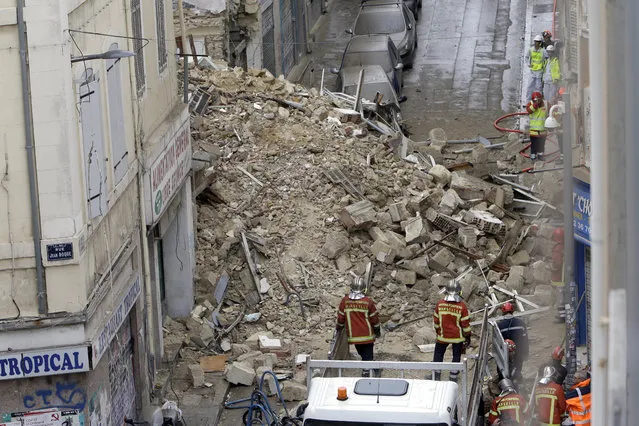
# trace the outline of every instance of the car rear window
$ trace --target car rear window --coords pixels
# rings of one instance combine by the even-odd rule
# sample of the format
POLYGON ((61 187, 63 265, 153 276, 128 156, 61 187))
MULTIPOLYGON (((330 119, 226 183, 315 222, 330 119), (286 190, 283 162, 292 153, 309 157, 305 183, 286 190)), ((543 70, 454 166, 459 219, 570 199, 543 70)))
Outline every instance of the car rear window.
POLYGON ((362 53, 356 52, 352 53, 348 53, 344 56, 342 68, 353 67, 357 67, 369 65, 379 65, 383 68, 385 72, 390 72, 392 69, 389 53, 386 51, 373 51, 371 52, 362 53))
POLYGON ((376 7, 372 6, 362 11, 359 16, 355 24, 354 35, 373 34, 390 34, 404 32, 406 24, 402 12, 398 7, 395 11, 384 6, 375 11, 376 7))

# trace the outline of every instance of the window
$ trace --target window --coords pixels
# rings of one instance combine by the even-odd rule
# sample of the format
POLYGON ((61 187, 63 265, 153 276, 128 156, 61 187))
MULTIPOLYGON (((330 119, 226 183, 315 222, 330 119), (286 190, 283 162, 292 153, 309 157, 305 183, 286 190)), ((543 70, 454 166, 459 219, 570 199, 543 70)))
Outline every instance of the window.
POLYGON ((136 86, 138 97, 143 94, 146 84, 144 65, 144 60, 142 26, 141 0, 131 0, 132 27, 134 40, 133 39, 133 44, 135 55, 135 66, 136 86))
POLYGON ((93 219, 106 213, 107 208, 106 173, 106 161, 104 153, 104 146, 102 120, 102 110, 99 78, 94 74, 92 69, 88 68, 82 75, 82 82, 80 86, 80 102, 79 106, 83 147, 83 157, 85 168, 85 178, 89 218, 93 219))
MULTIPOLYGON (((123 106, 120 63, 121 58, 106 61, 108 102, 110 121, 111 151, 111 157, 114 170, 114 184, 118 184, 126 174, 128 167, 128 155, 125 130, 123 106)), ((119 48, 117 43, 113 43, 108 50, 114 50, 119 48)))
POLYGON ((155 0, 156 12, 156 27, 157 37, 158 59, 158 66, 160 74, 166 69, 167 63, 166 31, 165 30, 165 0, 155 0))

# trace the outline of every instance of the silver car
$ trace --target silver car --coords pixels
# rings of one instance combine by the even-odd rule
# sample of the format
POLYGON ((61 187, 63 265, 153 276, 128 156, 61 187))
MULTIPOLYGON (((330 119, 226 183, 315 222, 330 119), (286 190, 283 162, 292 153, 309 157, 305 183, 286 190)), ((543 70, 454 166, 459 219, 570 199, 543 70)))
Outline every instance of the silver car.
POLYGON ((340 68, 332 68, 331 72, 338 75, 337 90, 340 90, 343 81, 347 80, 346 70, 360 69, 361 67, 371 65, 377 65, 381 66, 391 82, 393 87, 398 95, 401 95, 401 90, 403 79, 402 71, 403 67, 398 51, 393 42, 388 35, 378 34, 371 35, 355 36, 351 38, 346 47, 342 58, 342 62, 340 68))
POLYGON ((344 69, 342 84, 340 91, 350 95, 355 96, 359 82, 360 72, 364 71, 363 79, 360 91, 360 96, 365 112, 374 112, 393 128, 397 130, 401 130, 401 116, 400 101, 403 99, 398 99, 396 93, 383 68, 378 65, 369 65, 362 67, 354 67, 344 69))
POLYGON ((356 36, 368 34, 388 34, 393 41, 399 51, 402 62, 406 68, 412 68, 416 52, 417 42, 415 24, 415 20, 413 14, 402 0, 369 0, 362 4, 352 29, 346 31, 356 36))

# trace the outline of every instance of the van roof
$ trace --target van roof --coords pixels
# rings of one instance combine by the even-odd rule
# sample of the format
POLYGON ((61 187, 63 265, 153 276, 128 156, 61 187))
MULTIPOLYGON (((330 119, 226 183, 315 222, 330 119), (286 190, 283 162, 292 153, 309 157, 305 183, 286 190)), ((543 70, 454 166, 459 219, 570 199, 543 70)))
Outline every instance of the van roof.
POLYGON ((356 377, 343 377, 339 378, 313 378, 308 400, 309 404, 305 411, 304 419, 330 420, 334 421, 385 422, 415 423, 416 424, 437 423, 450 425, 457 397, 457 384, 449 381, 441 381, 405 379, 408 385, 405 394, 396 396, 379 396, 379 404, 377 395, 361 395, 354 392, 356 383, 361 380, 368 381, 373 381, 373 388, 377 380, 383 382, 398 379, 363 379, 356 377), (347 388, 348 399, 344 401, 337 400, 337 389, 342 386, 347 388), (397 417, 401 412, 401 418, 397 417))

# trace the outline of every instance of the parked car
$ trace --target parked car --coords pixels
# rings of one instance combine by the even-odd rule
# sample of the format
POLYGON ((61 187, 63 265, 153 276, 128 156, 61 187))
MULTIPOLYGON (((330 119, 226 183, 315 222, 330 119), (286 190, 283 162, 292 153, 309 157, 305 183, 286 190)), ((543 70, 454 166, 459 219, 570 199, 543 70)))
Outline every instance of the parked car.
POLYGON ((359 69, 364 66, 373 65, 379 65, 383 69, 395 90, 397 95, 401 95, 401 88, 403 84, 403 77, 402 72, 403 66, 399 53, 392 40, 388 35, 382 34, 367 34, 369 35, 356 36, 352 37, 348 43, 344 51, 341 64, 339 68, 331 68, 331 72, 338 75, 337 90, 341 90, 342 82, 346 80, 344 74, 346 69, 359 69))
POLYGON ((365 114, 372 115, 371 113, 375 113, 379 117, 371 117, 376 119, 381 118, 392 128, 401 131, 401 112, 400 103, 405 97, 398 98, 393 86, 383 68, 378 65, 368 65, 361 67, 352 67, 344 69, 342 83, 340 91, 350 95, 355 96, 358 88, 360 73, 363 69, 364 73, 360 90, 360 96, 365 114))
POLYGON ((354 23, 353 28, 346 31, 355 36, 369 34, 388 34, 393 41, 399 51, 402 62, 406 68, 412 67, 416 53, 417 41, 415 21, 413 14, 402 0, 369 0, 362 4, 354 23))
MULTIPOLYGON (((413 14, 416 22, 419 20, 419 10, 421 10, 422 6, 422 0, 403 0, 407 7, 413 14)), ((366 2, 370 0, 361 0, 361 4, 365 3, 366 2)))

